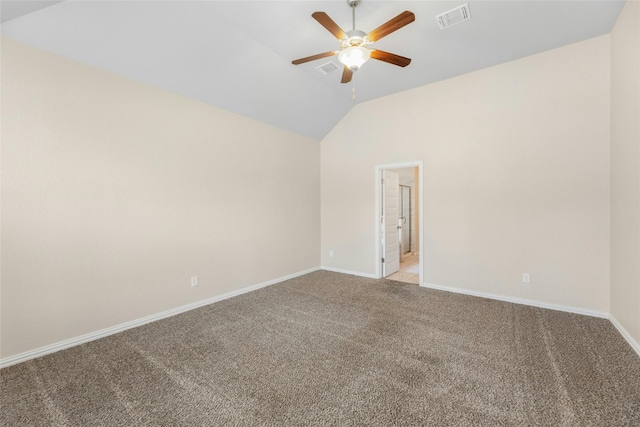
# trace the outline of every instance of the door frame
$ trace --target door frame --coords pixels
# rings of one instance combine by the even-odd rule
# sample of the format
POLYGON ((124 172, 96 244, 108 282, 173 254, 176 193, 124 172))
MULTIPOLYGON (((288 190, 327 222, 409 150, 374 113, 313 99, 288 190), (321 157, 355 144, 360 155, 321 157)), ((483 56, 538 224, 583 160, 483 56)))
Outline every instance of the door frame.
POLYGON ((413 161, 408 162, 378 165, 375 166, 375 179, 374 183, 375 193, 375 228, 374 232, 375 246, 375 261, 376 269, 375 278, 382 278, 382 270, 383 272, 381 257, 382 252, 381 247, 381 234, 380 225, 382 220, 381 213, 381 207, 382 203, 381 196, 381 188, 382 170, 389 169, 398 169, 414 167, 418 168, 419 187, 418 196, 419 215, 418 222, 419 232, 418 237, 419 241, 418 244, 420 269, 419 274, 419 285, 423 285, 424 257, 424 226, 423 222, 424 214, 424 198, 423 161, 413 161))

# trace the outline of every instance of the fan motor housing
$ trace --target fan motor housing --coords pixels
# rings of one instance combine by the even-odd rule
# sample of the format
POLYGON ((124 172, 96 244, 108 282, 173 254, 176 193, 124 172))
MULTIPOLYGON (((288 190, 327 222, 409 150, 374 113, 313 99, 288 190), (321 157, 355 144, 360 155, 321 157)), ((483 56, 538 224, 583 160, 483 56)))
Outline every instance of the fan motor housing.
POLYGON ((358 46, 365 47, 371 43, 367 37, 367 33, 359 30, 352 30, 347 32, 346 31, 347 38, 342 40, 341 43, 342 48, 345 48, 358 46))

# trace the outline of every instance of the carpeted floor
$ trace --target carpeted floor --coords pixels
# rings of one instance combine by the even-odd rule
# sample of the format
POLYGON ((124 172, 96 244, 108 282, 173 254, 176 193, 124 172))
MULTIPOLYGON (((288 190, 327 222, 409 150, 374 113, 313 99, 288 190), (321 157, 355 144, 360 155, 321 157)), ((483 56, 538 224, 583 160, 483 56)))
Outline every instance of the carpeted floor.
POLYGON ((465 426, 534 425, 557 426, 640 426, 640 359, 607 320, 419 288, 413 285, 320 271, 80 346, 0 370, 0 424, 4 426, 185 426, 252 425, 465 426))

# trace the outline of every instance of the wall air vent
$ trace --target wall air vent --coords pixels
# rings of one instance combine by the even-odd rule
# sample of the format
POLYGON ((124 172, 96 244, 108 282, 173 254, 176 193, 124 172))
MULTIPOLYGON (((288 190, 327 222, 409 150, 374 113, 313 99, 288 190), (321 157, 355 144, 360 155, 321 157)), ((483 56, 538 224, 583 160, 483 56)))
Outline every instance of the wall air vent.
POLYGON ((321 74, 326 75, 330 74, 341 69, 333 62, 328 62, 326 63, 321 65, 317 67, 314 68, 319 71, 321 74))
POLYGON ((460 23, 467 20, 471 19, 471 17, 468 4, 464 4, 460 6, 455 8, 436 16, 437 21, 441 30, 452 26, 460 23))

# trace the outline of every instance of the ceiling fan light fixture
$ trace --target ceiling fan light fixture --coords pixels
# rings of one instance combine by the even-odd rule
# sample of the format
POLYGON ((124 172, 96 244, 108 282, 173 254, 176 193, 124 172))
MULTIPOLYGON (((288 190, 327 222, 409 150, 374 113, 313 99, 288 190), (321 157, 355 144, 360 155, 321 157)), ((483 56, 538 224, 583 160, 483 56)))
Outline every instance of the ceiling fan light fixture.
MULTIPOLYGON (((355 8, 360 0, 346 0, 352 10, 353 30, 346 32, 328 16, 325 12, 317 11, 312 14, 313 18, 333 35, 340 42, 341 50, 325 52, 291 61, 293 65, 297 65, 336 55, 340 63, 344 65, 341 82, 342 84, 351 82, 353 73, 371 58, 401 67, 405 67, 411 63, 411 59, 379 50, 369 50, 367 46, 415 21, 415 15, 411 12, 406 10, 368 33, 356 29, 355 16, 355 8)), ((326 71, 322 65, 318 68, 321 72, 326 71)))
POLYGON ((359 46, 353 46, 344 49, 339 53, 338 58, 339 61, 352 71, 356 71, 366 62, 370 59, 371 55, 369 49, 359 46))

